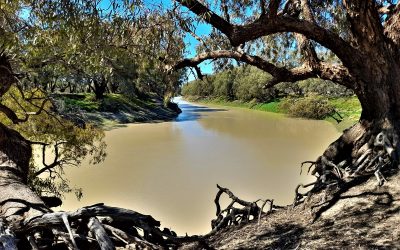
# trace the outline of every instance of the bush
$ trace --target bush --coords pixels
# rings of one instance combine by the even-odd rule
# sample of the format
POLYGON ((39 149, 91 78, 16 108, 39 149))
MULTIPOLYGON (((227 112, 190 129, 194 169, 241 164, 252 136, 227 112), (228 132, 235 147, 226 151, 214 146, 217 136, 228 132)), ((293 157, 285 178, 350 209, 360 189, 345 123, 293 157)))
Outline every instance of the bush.
POLYGON ((214 76, 208 76, 203 80, 195 80, 183 85, 181 90, 181 94, 184 96, 194 96, 205 97, 214 96, 214 87, 212 83, 214 76))
POLYGON ((330 81, 326 81, 319 79, 306 79, 308 80, 299 81, 298 84, 301 89, 302 93, 306 94, 309 93, 314 93, 318 95, 321 95, 331 97, 336 97, 349 96, 353 95, 353 92, 345 87, 334 83, 330 81))
POLYGON ((315 95, 311 95, 303 98, 286 98, 281 101, 279 105, 279 108, 287 113, 291 116, 296 117, 300 117, 312 119, 323 119, 333 114, 334 113, 334 109, 332 105, 330 105, 327 99, 321 96, 315 95))
POLYGON ((274 88, 266 89, 263 88, 266 83, 271 80, 271 76, 265 72, 261 70, 254 67, 246 66, 248 67, 238 68, 236 70, 236 77, 234 80, 233 87, 236 100, 247 102, 254 100, 258 102, 267 102, 272 100, 276 97, 274 88))

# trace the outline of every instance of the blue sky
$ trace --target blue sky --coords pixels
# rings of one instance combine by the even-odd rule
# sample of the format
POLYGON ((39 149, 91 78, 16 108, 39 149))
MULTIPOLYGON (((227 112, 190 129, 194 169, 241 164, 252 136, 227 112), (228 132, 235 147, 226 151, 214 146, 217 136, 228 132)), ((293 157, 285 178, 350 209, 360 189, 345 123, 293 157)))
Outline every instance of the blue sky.
MULTIPOLYGON (((184 40, 186 44, 186 54, 185 56, 189 58, 196 56, 196 47, 199 43, 196 39, 189 34, 187 34, 184 39, 184 40)), ((172 6, 172 1, 174 0, 143 0, 143 3, 148 7, 152 5, 160 5, 164 7, 165 8, 171 8, 172 6)), ((201 36, 210 34, 211 30, 211 26, 207 24, 203 23, 196 26, 196 28, 195 32, 198 36, 202 37, 201 36)), ((212 64, 210 61, 201 63, 199 66, 203 74, 211 74, 213 73, 213 69, 212 64)), ((189 81, 194 80, 197 76, 194 75, 191 70, 188 70, 188 79, 189 81)))
MULTIPOLYGON (((187 34, 184 40, 187 45, 187 54, 186 56, 190 58, 196 56, 196 47, 199 43, 198 41, 189 34, 187 34)), ((201 24, 196 27, 196 31, 195 33, 200 36, 209 34, 211 30, 210 26, 206 24, 201 24)), ((203 74, 209 74, 213 73, 213 69, 212 64, 210 61, 206 61, 202 63, 199 66, 203 74)), ((195 77, 189 69, 188 74, 188 81, 194 80, 196 76, 195 77)))
MULTIPOLYGON (((184 39, 186 46, 186 57, 190 58, 196 56, 196 46, 200 43, 196 39, 189 34, 187 34, 184 39)), ((173 0, 143 0, 143 5, 149 8, 157 8, 161 6, 166 9, 170 9, 172 6, 173 0)), ((199 36, 208 35, 211 31, 211 26, 207 24, 203 23, 196 26, 195 33, 199 36)), ((213 69, 212 64, 209 60, 200 64, 199 66, 203 74, 213 74, 213 69)), ((101 0, 99 5, 106 10, 110 5, 110 0, 101 0)), ((188 71, 188 81, 195 80, 193 79, 197 78, 189 68, 188 71)))

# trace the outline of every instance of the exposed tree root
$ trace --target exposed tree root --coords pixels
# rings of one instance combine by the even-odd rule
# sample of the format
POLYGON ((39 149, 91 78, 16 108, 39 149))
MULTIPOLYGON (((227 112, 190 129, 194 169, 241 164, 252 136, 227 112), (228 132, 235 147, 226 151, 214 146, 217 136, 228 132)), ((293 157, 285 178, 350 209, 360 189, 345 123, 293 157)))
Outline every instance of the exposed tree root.
MULTIPOLYGON (((308 164, 307 174, 311 173, 318 178, 314 182, 307 184, 300 184, 296 187, 294 200, 292 205, 293 207, 303 203, 315 194, 323 194, 322 202, 316 204, 312 203, 311 209, 313 213, 314 221, 318 219, 322 213, 326 211, 336 203, 340 199, 340 195, 353 187, 362 183, 375 176, 377 180, 377 185, 382 186, 387 180, 385 176, 397 169, 397 156, 394 144, 389 137, 390 132, 386 131, 379 132, 374 137, 372 133, 361 130, 356 127, 356 131, 348 130, 349 135, 345 135, 330 146, 324 154, 315 161, 306 161, 301 164, 301 175, 304 165, 308 164), (304 193, 300 192, 300 188, 308 188, 312 188, 304 193), (353 152, 357 153, 355 158, 353 152)), ((273 204, 273 200, 258 200, 254 202, 245 201, 237 197, 228 189, 217 185, 219 190, 215 198, 216 210, 216 219, 212 220, 212 230, 207 236, 231 225, 235 225, 252 220, 256 218, 260 219, 262 214, 267 214, 278 208, 284 208, 273 204), (223 193, 227 194, 232 201, 225 209, 221 210, 220 202, 220 198, 223 193), (269 202, 269 210, 264 213, 264 207, 269 202), (238 204, 240 207, 233 206, 238 204)), ((392 140, 396 141, 395 136, 391 135, 392 140)))
POLYGON ((256 201, 252 202, 245 201, 239 198, 232 193, 229 189, 221 187, 217 184, 219 190, 214 201, 216 206, 216 214, 217 218, 211 221, 212 227, 212 231, 207 235, 212 235, 218 231, 231 225, 236 225, 256 219, 260 220, 262 214, 268 213, 275 209, 282 208, 273 204, 274 201, 269 199, 264 200, 260 199, 256 201), (226 208, 221 210, 220 202, 220 198, 223 193, 227 194, 231 200, 230 204, 226 208), (266 212, 263 211, 267 203, 269 203, 269 210, 266 212), (241 207, 233 207, 236 203, 241 207), (261 206, 257 205, 261 201, 261 206))
POLYGON ((314 162, 310 161, 302 162, 301 169, 305 163, 309 165, 308 173, 313 168, 312 174, 317 177, 316 181, 312 183, 304 185, 302 184, 298 185, 295 191, 295 198, 293 204, 295 206, 305 201, 314 194, 324 192, 322 203, 311 206, 314 212, 314 220, 318 219, 322 213, 334 205, 342 193, 354 186, 362 183, 372 177, 376 178, 378 187, 382 185, 387 181, 386 177, 398 169, 398 158, 396 151, 397 138, 391 129, 381 131, 374 136, 372 132, 368 132, 362 131, 361 137, 359 131, 354 132, 350 130, 346 132, 351 136, 345 134, 328 148, 326 152, 314 162), (299 192, 300 187, 304 188, 312 186, 312 189, 304 193, 299 192), (349 140, 349 136, 353 138, 353 141, 349 140))
POLYGON ((160 226, 160 222, 148 215, 144 215, 131 210, 106 206, 102 204, 95 205, 81 208, 74 212, 60 212, 46 213, 42 215, 27 219, 16 225, 12 225, 13 233, 4 223, 0 223, 0 249, 16 249, 16 243, 19 239, 18 247, 25 249, 86 249, 90 248, 99 249, 115 249, 115 247, 134 247, 140 249, 152 249, 175 248, 184 242, 197 239, 197 236, 189 237, 179 237, 173 232, 167 229, 161 231, 160 226))
MULTIPOLYGON (((273 200, 268 199, 251 202, 240 199, 228 189, 217 185, 218 191, 215 198, 216 212, 216 219, 212 220, 212 229, 210 233, 204 236, 178 237, 174 232, 167 229, 160 230, 160 222, 148 215, 144 215, 131 210, 106 206, 101 204, 85 207, 73 212, 53 212, 34 199, 30 202, 23 200, 7 199, 3 200, 12 206, 14 213, 5 213, 4 220, 0 221, 0 249, 74 249, 114 249, 120 247, 134 249, 175 249, 185 242, 200 241, 231 225, 236 225, 254 220, 260 221, 262 215, 270 213, 277 209, 284 208, 275 205, 273 200), (221 209, 220 198, 224 193, 229 197, 230 202, 226 208, 221 209), (29 212, 31 208, 35 212, 29 212)), ((378 185, 382 185, 387 181, 386 177, 398 170, 398 155, 397 138, 391 134, 390 130, 373 133, 364 129, 346 133, 328 148, 325 153, 314 162, 308 161, 301 165, 309 164, 308 171, 317 177, 316 181, 308 184, 301 184, 296 187, 293 207, 303 203, 312 197, 324 197, 316 202, 312 201, 310 208, 314 215, 314 221, 337 202, 343 193, 356 185, 360 184, 371 178, 376 178, 378 185), (300 188, 310 188, 312 189, 301 194, 300 188)))

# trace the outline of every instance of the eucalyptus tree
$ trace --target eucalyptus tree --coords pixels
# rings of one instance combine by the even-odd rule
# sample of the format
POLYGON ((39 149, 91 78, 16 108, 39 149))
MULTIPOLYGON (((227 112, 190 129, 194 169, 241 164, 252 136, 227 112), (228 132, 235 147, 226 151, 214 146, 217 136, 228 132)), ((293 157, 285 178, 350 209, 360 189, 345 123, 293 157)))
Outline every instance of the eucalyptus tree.
POLYGON ((185 67, 196 67, 205 60, 232 59, 255 66, 271 74, 273 78, 264 87, 270 87, 282 82, 294 82, 311 78, 318 78, 342 85, 354 91, 362 106, 362 113, 359 122, 345 131, 341 137, 331 144, 323 154, 313 163, 314 169, 312 173, 318 177, 314 190, 321 188, 332 181, 342 183, 361 175, 375 175, 380 185, 385 179, 381 172, 397 167, 400 154, 400 126, 400 5, 399 1, 383 0, 330 0, 326 1, 314 0, 290 0, 286 1, 274 0, 220 0, 214 1, 176 0, 175 11, 184 24, 183 28, 199 40, 200 45, 196 56, 172 64, 171 69, 179 69, 185 67), (210 37, 196 35, 194 22, 208 23, 213 29, 210 37))
MULTIPOLYGON (((91 146, 103 135, 95 130, 79 130, 73 122, 64 120, 52 112, 54 106, 46 96, 42 81, 49 79, 57 83, 63 83, 75 78, 95 77, 100 80, 109 79, 118 67, 112 65, 118 57, 117 52, 130 46, 125 39, 133 21, 143 18, 140 1, 106 1, 107 6, 102 7, 103 1, 81 0, 0 0, 0 109, 1 113, 0 136, 0 249, 57 249, 66 247, 70 249, 89 249, 99 244, 102 249, 112 249, 114 244, 126 245, 131 243, 144 247, 155 247, 149 241, 165 245, 174 243, 176 238, 169 230, 160 231, 158 222, 151 217, 128 210, 110 207, 99 204, 81 209, 75 212, 53 212, 39 194, 50 192, 66 191, 67 187, 62 179, 57 183, 62 186, 55 187, 52 176, 62 174, 62 169, 67 165, 77 165, 84 155, 94 153, 93 161, 100 161, 104 156, 103 145, 91 146), (54 161, 43 159, 42 165, 32 166, 32 144, 40 144, 44 156, 50 146, 55 154, 54 161), (49 178, 39 180, 35 177, 47 173, 49 178), (142 228, 144 235, 139 234, 135 228, 142 228), (99 217, 108 220, 99 222, 99 217), (112 240, 107 234, 117 237, 112 240), (52 123, 59 123, 58 127, 52 123)), ((175 55, 179 56, 179 49, 175 55)))

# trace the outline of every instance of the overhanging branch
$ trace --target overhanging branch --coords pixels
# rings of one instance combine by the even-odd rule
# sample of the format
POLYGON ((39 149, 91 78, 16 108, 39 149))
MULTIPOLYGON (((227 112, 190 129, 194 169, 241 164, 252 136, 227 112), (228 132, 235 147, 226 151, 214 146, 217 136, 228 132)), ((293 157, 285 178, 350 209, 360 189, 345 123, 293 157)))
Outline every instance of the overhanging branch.
POLYGON ((271 74, 275 78, 265 86, 271 87, 281 82, 293 82, 303 80, 310 78, 319 78, 332 81, 347 87, 352 88, 353 86, 354 80, 350 75, 346 67, 339 65, 334 65, 323 62, 318 62, 312 69, 306 65, 290 69, 283 67, 279 67, 257 56, 250 55, 241 51, 220 50, 214 51, 202 53, 193 58, 187 58, 177 62, 174 66, 169 66, 168 70, 172 71, 188 67, 196 68, 201 63, 206 60, 225 58, 231 58, 251 65, 271 74))
POLYGON ((226 20, 212 11, 204 5, 198 1, 194 0, 175 0, 179 3, 187 8, 198 16, 203 18, 203 19, 214 27, 216 28, 229 37, 232 31, 232 25, 226 20))
MULTIPOLYGON (((288 16, 283 12, 271 17, 268 15, 261 15, 258 19, 251 23, 243 25, 233 25, 218 15, 213 12, 203 4, 196 0, 176 0, 182 5, 186 7, 195 14, 227 36, 233 47, 243 44, 261 37, 283 32, 293 32, 301 34, 310 39, 316 41, 336 54, 346 67, 356 70, 363 64, 362 56, 357 49, 354 48, 337 34, 320 26, 314 22, 288 16)), ((276 7, 274 3, 279 1, 272 1, 270 7, 269 11, 274 12, 276 7)))

